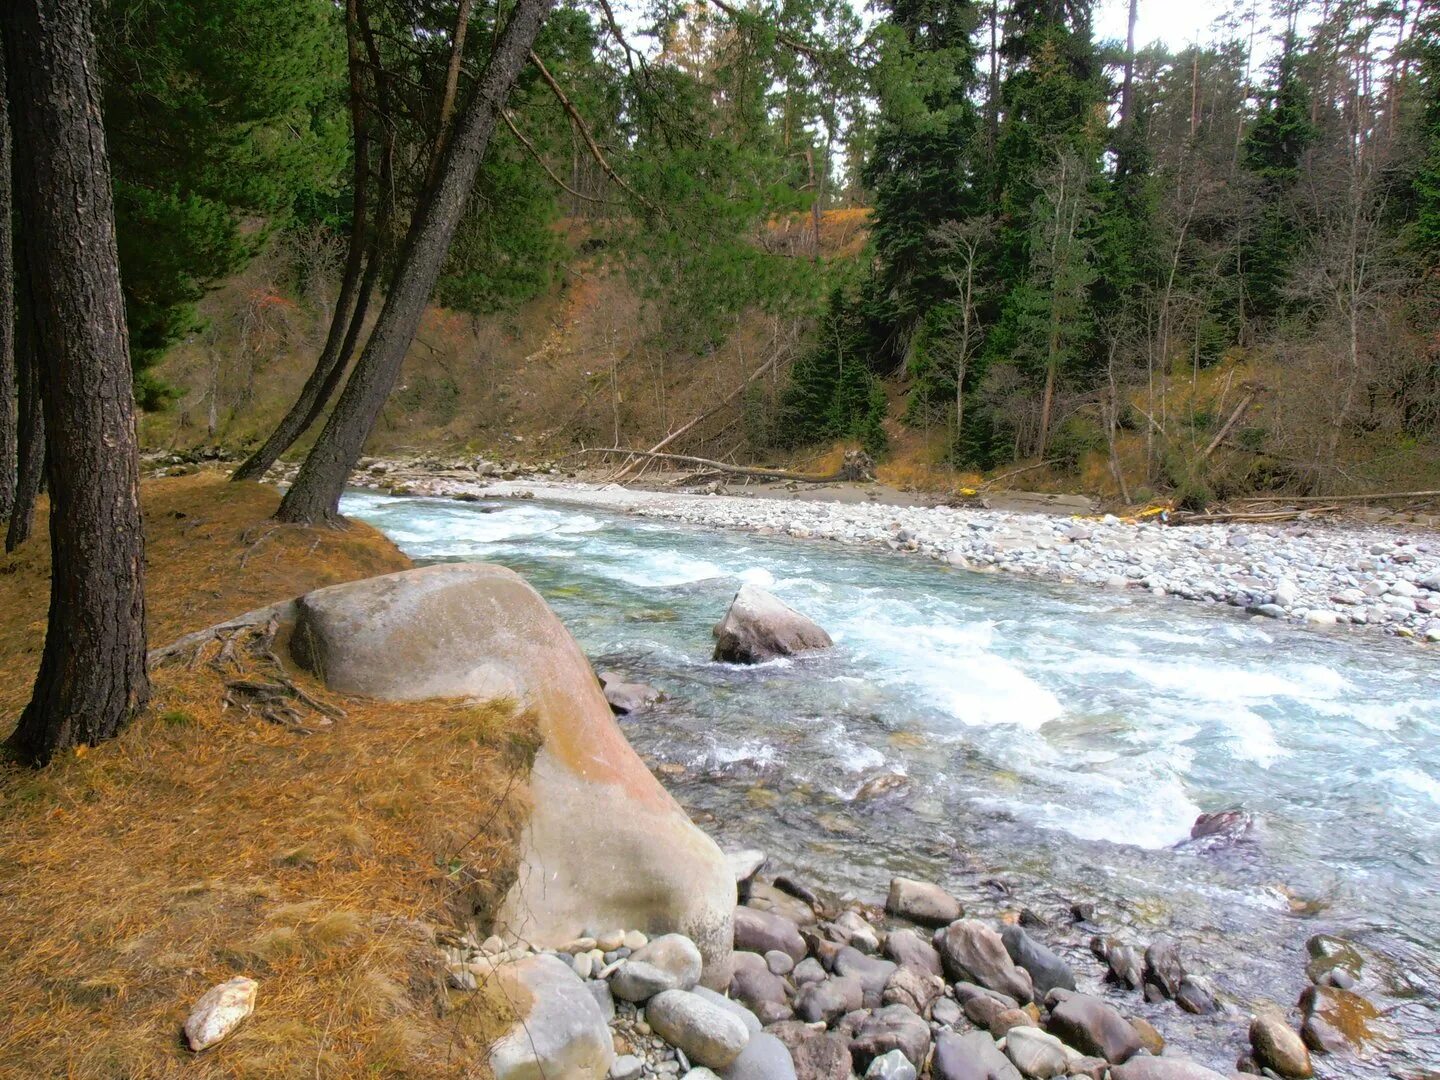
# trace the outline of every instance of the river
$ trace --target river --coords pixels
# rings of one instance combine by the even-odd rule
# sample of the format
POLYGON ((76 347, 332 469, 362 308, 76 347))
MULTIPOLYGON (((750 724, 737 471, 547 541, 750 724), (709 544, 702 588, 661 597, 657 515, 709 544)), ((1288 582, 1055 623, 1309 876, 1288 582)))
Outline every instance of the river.
MULTIPOLYGON (((1329 635, 1173 600, 950 570, 927 560, 812 541, 686 527, 535 501, 465 502, 352 493, 341 509, 379 527, 416 561, 485 560, 514 568, 545 596, 597 665, 661 688, 668 700, 622 724, 629 739, 722 847, 760 847, 806 882, 874 903, 896 872, 941 881, 981 917, 1027 906, 1055 928, 1041 934, 1087 973, 1099 970, 1067 915, 1073 901, 1094 902, 1100 926, 1140 945, 1162 932, 1177 937, 1190 964, 1241 1010, 1260 997, 1291 1005, 1305 984, 1305 939, 1320 932, 1347 937, 1369 958, 1360 988, 1386 1010, 1402 1038, 1370 1062, 1321 1075, 1379 1076, 1440 1061, 1440 669, 1429 650, 1376 638, 1329 635), (838 647, 825 655, 743 669, 710 662, 711 629, 743 582, 758 584, 827 628, 838 647), (1198 813, 1242 806, 1256 817, 1254 840, 1211 852, 1182 845, 1198 813)), ((1189 1018, 1170 1005, 1143 1006, 1133 994, 1128 1006, 1211 1065, 1229 1067, 1244 1044, 1242 1014, 1189 1018)))

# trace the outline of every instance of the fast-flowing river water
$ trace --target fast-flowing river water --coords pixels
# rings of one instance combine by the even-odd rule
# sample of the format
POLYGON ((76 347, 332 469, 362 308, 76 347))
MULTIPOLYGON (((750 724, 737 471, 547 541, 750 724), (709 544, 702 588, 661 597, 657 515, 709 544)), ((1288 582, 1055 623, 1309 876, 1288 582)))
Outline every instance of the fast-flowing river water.
MULTIPOLYGON (((817 542, 688 528, 531 501, 469 503, 352 493, 341 509, 382 529, 414 559, 495 561, 521 572, 547 598, 596 664, 664 690, 667 701, 622 723, 631 742, 724 847, 759 847, 811 885, 875 902, 895 872, 941 881, 981 915, 1028 906, 1056 928, 1045 936, 1089 972, 1099 971, 1082 949, 1088 932, 1068 926, 1071 902, 1095 902, 1097 924, 1141 946, 1162 931, 1178 938, 1191 965, 1241 1010, 1263 997, 1291 1006, 1305 983, 1306 938, 1322 931, 1352 940, 1368 958, 1361 985, 1402 1034, 1397 1046, 1363 1064, 1321 1065, 1326 1076, 1378 1075, 1440 1063, 1440 666, 1427 649, 1356 635, 1322 634, 1193 604, 950 570, 922 559, 817 542), (827 628, 838 646, 826 655, 747 668, 711 663, 711 628, 744 582, 759 584, 827 628), (1243 806, 1257 821, 1252 840, 1210 851, 1183 844, 1198 813, 1243 806)), ((1240 1015, 1195 1019, 1165 1004, 1146 1014, 1196 1055, 1228 1068, 1244 1040, 1240 1015)))

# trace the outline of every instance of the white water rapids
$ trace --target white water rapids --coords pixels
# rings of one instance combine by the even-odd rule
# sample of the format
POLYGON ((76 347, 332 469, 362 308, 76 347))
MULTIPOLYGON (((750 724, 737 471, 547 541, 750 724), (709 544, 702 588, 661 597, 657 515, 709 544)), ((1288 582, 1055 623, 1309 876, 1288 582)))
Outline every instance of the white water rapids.
MULTIPOLYGON (((662 688, 669 700, 623 724, 629 739, 648 760, 685 767, 665 782, 724 845, 762 847, 814 885, 875 900, 896 871, 942 880, 978 912, 1028 906, 1059 927, 1072 900, 1097 902, 1107 929, 1142 943, 1162 931, 1177 936, 1194 964, 1240 1007, 1263 995, 1289 1005, 1304 984, 1305 938, 1320 931, 1345 935, 1373 957, 1366 988, 1406 1032, 1434 1031, 1440 945, 1440 669, 1427 650, 1377 638, 1340 638, 1192 604, 950 570, 929 561, 811 541, 685 527, 532 501, 469 503, 355 493, 341 509, 380 527, 416 560, 487 560, 513 567, 540 589, 597 665, 662 688), (829 630, 838 647, 824 656, 745 669, 711 663, 711 628, 742 581, 761 585, 829 630), (1240 806, 1257 817, 1256 842, 1210 854, 1180 847, 1198 813, 1240 806)), ((1184 1019, 1169 1005, 1155 1022, 1216 1064, 1234 1063, 1234 1018, 1184 1019)), ((1401 1061, 1431 1064, 1438 1048, 1419 1035, 1401 1061)))

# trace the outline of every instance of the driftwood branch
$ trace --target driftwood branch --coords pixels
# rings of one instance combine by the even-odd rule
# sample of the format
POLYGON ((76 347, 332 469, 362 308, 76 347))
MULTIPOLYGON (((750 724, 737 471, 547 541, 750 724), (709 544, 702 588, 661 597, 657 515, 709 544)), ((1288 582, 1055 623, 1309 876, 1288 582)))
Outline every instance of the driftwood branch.
POLYGON ((853 480, 865 480, 870 479, 865 470, 850 463, 833 473, 824 475, 803 474, 776 469, 733 465, 707 458, 642 451, 619 447, 587 449, 576 451, 571 456, 590 454, 627 454, 646 459, 675 462, 701 466, 711 471, 734 475, 817 484, 853 480))

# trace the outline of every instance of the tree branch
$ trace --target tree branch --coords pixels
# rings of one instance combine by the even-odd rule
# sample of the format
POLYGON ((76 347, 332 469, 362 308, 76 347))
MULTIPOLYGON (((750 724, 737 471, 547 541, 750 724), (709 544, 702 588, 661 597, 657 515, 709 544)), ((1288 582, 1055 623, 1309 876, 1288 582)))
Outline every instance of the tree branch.
POLYGON ((653 213, 660 215, 660 211, 656 206, 633 189, 609 164, 579 113, 536 53, 532 49, 529 59, 558 100, 581 135, 591 154, 611 180, 637 202, 653 213))
POLYGON ((534 145, 517 127, 509 110, 502 110, 502 117, 512 133, 545 172, 554 184, 566 192, 579 199, 603 205, 620 205, 612 201, 584 194, 567 185, 551 168, 543 159, 534 145))

